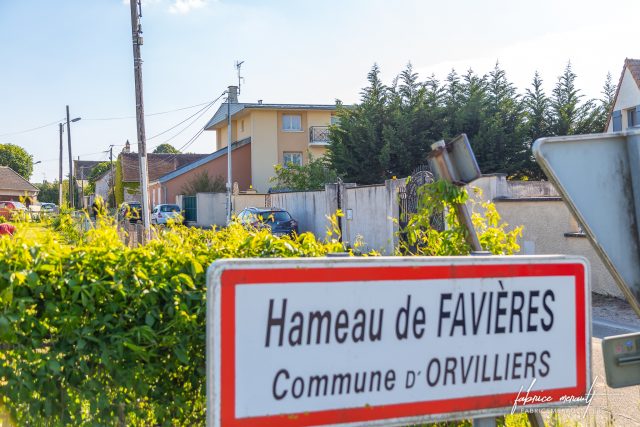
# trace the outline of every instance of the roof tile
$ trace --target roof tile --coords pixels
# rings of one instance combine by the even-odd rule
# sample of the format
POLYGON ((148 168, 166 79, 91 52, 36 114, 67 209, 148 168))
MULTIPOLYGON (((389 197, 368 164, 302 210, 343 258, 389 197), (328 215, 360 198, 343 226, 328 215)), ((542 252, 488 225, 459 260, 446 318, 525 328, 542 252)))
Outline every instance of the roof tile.
POLYGON ((0 191, 4 190, 23 191, 34 192, 39 190, 34 186, 8 166, 0 166, 0 191))
MULTIPOLYGON (((207 156, 207 154, 183 154, 155 153, 148 153, 147 157, 149 181, 157 180, 158 178, 186 165, 207 156)), ((123 175, 123 182, 139 182, 139 161, 137 153, 121 153, 120 157, 123 175)))

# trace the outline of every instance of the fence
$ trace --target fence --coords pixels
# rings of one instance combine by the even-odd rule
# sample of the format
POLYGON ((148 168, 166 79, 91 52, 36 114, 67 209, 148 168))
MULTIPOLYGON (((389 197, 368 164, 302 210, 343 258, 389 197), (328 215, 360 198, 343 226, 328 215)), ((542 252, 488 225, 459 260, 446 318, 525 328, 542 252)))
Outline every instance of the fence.
POLYGON ((144 226, 141 222, 133 223, 127 220, 123 220, 118 225, 118 235, 120 239, 126 246, 131 247, 135 247, 144 244, 144 226))
POLYGON ((190 222, 197 222, 197 196, 182 196, 182 206, 185 217, 185 221, 190 222))

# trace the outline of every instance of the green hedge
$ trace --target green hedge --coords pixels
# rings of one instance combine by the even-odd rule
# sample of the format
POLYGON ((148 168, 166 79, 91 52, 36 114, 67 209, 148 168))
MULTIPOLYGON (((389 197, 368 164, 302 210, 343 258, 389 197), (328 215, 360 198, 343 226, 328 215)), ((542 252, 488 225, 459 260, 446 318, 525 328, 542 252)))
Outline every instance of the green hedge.
POLYGON ((159 237, 144 246, 131 249, 121 243, 113 226, 105 226, 90 231, 72 246, 58 233, 23 224, 15 238, 0 238, 0 402, 18 425, 203 425, 205 418, 205 269, 216 259, 232 257, 274 257, 317 256, 344 250, 338 241, 318 242, 311 234, 303 234, 295 240, 276 238, 267 231, 251 232, 235 225, 220 231, 204 231, 179 227, 163 231, 159 237))

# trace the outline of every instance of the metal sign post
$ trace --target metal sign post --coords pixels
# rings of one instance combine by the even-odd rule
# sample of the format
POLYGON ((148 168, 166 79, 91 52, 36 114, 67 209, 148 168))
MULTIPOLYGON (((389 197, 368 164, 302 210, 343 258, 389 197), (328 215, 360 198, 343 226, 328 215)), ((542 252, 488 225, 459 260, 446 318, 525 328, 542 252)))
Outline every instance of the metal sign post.
POLYGON ((481 422, 506 413, 585 404, 590 385, 590 294, 588 265, 583 258, 560 256, 490 256, 482 257, 396 257, 288 259, 237 259, 216 261, 207 272, 207 427, 277 426, 282 427, 323 426, 394 426, 474 417, 481 422))
MULTIPOLYGON (((432 150, 429 154, 429 163, 436 177, 443 180, 459 185, 463 185, 479 178, 481 174, 474 155, 466 135, 462 134, 450 142, 439 141, 431 145, 432 150)), ((455 207, 458 220, 463 227, 467 229, 466 239, 473 251, 483 251, 471 219, 471 217, 465 205, 456 205, 455 207)))

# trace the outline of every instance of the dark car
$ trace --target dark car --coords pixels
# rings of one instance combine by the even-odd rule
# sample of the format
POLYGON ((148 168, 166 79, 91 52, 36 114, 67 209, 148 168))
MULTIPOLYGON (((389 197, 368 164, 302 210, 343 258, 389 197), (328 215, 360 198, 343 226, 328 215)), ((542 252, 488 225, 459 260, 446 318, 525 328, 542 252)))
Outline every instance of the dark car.
POLYGON ((142 207, 140 202, 124 202, 120 207, 117 215, 118 221, 123 221, 127 219, 132 223, 142 221, 142 207))
POLYGON ((249 225, 259 229, 267 227, 271 230, 272 234, 279 236, 286 235, 293 235, 298 233, 298 224, 286 210, 278 208, 259 208, 251 207, 243 210, 238 216, 240 223, 244 225, 249 225))

